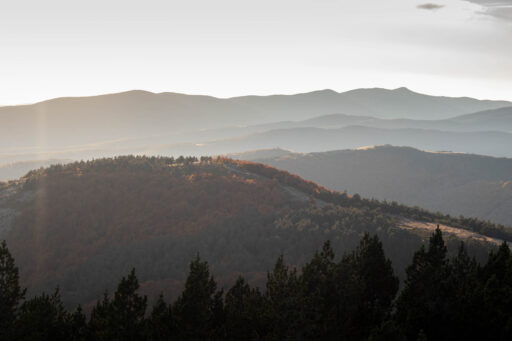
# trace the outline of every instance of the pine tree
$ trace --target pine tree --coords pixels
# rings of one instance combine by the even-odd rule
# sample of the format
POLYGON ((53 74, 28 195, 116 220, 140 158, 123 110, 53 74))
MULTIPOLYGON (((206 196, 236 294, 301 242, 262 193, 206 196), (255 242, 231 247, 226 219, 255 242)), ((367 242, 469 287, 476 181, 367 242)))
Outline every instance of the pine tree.
POLYGON ((300 318, 301 300, 299 283, 295 269, 291 269, 285 264, 283 254, 278 259, 272 272, 268 273, 267 278, 265 297, 267 304, 267 317, 270 323, 269 328, 271 331, 271 338, 282 340, 296 339, 297 335, 300 330, 300 318))
POLYGON ((88 325, 88 331, 91 339, 108 341, 109 340, 115 340, 116 338, 115 331, 113 327, 113 318, 112 307, 111 302, 109 298, 108 292, 105 292, 103 298, 97 302, 92 311, 88 325))
POLYGON ((14 259, 11 255, 4 240, 0 245, 0 340, 9 340, 12 336, 12 332, 13 324, 16 318, 21 301, 23 300, 27 289, 22 289, 19 284, 19 276, 18 269, 15 265, 14 259))
POLYGON ((178 334, 180 339, 185 340, 206 340, 209 338, 213 328, 213 310, 215 301, 214 297, 216 289, 216 284, 213 278, 210 274, 207 262, 202 262, 198 254, 195 259, 190 265, 190 271, 186 281, 184 290, 173 306, 178 327, 178 334))
POLYGON ((75 341, 79 341, 86 340, 88 334, 87 331, 87 320, 85 315, 80 305, 77 308, 69 317, 72 339, 75 341))
POLYGON ((123 277, 117 288, 112 301, 112 312, 114 319, 118 337, 123 340, 142 340, 144 333, 144 320, 147 304, 147 297, 138 295, 139 284, 135 274, 135 270, 133 268, 127 277, 123 277))
POLYGON ((480 272, 480 279, 483 284, 483 301, 485 325, 488 337, 497 340, 510 340, 512 337, 512 254, 507 243, 504 241, 496 252, 491 252, 486 263, 482 268, 480 272))
POLYGON ((122 278, 119 284, 112 300, 110 300, 107 293, 105 293, 103 300, 99 301, 92 312, 89 327, 93 338, 99 340, 144 340, 144 317, 147 305, 147 298, 136 294, 139 287, 134 268, 128 276, 122 278))
POLYGON ((264 299, 258 289, 251 288, 247 282, 240 276, 232 288, 226 293, 225 302, 226 326, 227 340, 242 340, 261 339, 265 333, 264 328, 264 299))
POLYGON ((377 236, 370 237, 367 232, 363 237, 358 248, 352 253, 352 258, 361 287, 360 292, 359 303, 355 305, 358 309, 353 312, 356 321, 356 325, 351 328, 354 331, 350 339, 367 339, 371 330, 377 327, 390 316, 393 301, 397 293, 399 285, 399 280, 394 274, 391 261, 385 257, 382 245, 377 236))
POLYGON ((428 252, 423 245, 414 255, 412 264, 406 270, 407 277, 404 288, 398 299, 396 317, 404 331, 407 339, 413 339, 417 337, 422 328, 424 332, 430 339, 443 340, 447 338, 446 327, 450 324, 447 305, 452 294, 449 289, 449 281, 450 268, 446 255, 447 250, 442 237, 442 233, 438 226, 430 239, 428 252))
POLYGON ((329 339, 335 337, 336 333, 336 326, 338 322, 336 318, 336 308, 339 300, 336 279, 336 264, 334 261, 334 252, 331 247, 330 242, 326 242, 323 247, 321 252, 316 252, 311 261, 302 268, 302 274, 300 277, 301 293, 302 319, 300 325, 302 336, 308 339, 329 339))
POLYGON ((18 319, 16 321, 16 340, 34 340, 42 341, 46 340, 51 341, 69 340, 73 338, 71 324, 69 315, 64 308, 60 298, 59 290, 55 290, 54 294, 50 295, 44 293, 31 299, 26 301, 21 305, 18 319))
POLYGON ((163 295, 160 295, 157 301, 153 307, 152 311, 149 317, 147 327, 147 335, 149 340, 156 341, 173 340, 176 336, 176 327, 172 312, 171 306, 167 304, 164 300, 163 295))
POLYGON ((211 325, 210 338, 212 340, 226 340, 226 315, 224 303, 224 290, 222 289, 215 293, 213 298, 212 313, 211 325))
POLYGON ((447 309, 446 314, 451 317, 450 322, 451 326, 446 332, 447 337, 466 339, 485 339, 487 332, 482 329, 485 318, 482 314, 483 301, 482 290, 482 286, 477 276, 479 267, 475 259, 468 256, 465 244, 461 241, 458 251, 457 256, 450 261, 450 273, 447 281, 449 293, 446 302, 447 309))

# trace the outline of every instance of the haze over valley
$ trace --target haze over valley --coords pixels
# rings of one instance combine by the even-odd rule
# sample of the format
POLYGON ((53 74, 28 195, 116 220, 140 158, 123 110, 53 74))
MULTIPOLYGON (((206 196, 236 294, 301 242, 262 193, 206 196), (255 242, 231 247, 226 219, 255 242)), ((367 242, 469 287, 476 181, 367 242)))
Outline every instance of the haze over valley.
POLYGON ((86 159, 125 154, 168 155, 216 155, 256 149, 278 147, 303 152, 317 152, 339 149, 355 148, 368 145, 390 144, 436 151, 440 150, 508 157, 512 157, 512 150, 508 147, 512 140, 512 103, 504 101, 483 101, 467 98, 452 98, 421 95, 404 88, 394 90, 376 89, 363 89, 340 93, 329 90, 288 96, 250 96, 224 99, 168 93, 157 94, 141 91, 82 98, 62 98, 29 105, 0 107, 0 117, 5 123, 0 126, 0 164, 41 159, 86 159))

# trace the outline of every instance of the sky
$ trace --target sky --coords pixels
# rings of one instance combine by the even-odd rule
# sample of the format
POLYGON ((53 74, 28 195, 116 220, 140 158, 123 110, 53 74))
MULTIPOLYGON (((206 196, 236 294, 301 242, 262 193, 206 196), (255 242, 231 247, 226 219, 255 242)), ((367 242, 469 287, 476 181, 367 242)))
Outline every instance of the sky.
POLYGON ((340 92, 356 88, 384 87, 389 88, 407 87, 418 92, 439 95, 512 100, 512 0, 433 0, 429 1, 405 0, 192 0, 97 1, 56 0, 34 1, 19 0, 0 2, 0 105, 24 104, 61 96, 84 96, 138 89, 159 92, 166 91, 227 97, 251 94, 289 94, 329 88, 340 92))

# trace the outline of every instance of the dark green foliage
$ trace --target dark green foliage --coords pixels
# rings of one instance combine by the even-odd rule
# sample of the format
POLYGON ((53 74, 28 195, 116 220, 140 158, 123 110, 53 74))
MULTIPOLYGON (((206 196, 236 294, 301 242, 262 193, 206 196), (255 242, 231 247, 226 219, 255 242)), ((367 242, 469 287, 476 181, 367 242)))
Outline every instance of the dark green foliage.
POLYGON ((336 326, 339 315, 338 311, 338 307, 340 303, 339 288, 343 283, 342 281, 338 282, 338 269, 339 265, 334 262, 334 253, 329 242, 326 242, 323 247, 320 253, 315 253, 312 260, 302 268, 301 285, 301 291, 302 318, 305 323, 301 324, 300 328, 304 337, 309 338, 315 338, 330 339, 336 336, 336 326))
POLYGON ((213 278, 210 274, 207 262, 201 262, 199 255, 190 263, 190 271, 186 281, 184 291, 174 304, 173 308, 179 328, 178 329, 178 335, 180 340, 207 340, 211 334, 214 328, 213 322, 215 316, 214 311, 217 301, 215 296, 216 288, 216 284, 213 278))
POLYGON ((491 252, 487 263, 481 268, 480 275, 480 280, 482 284, 483 296, 483 318, 487 321, 486 326, 494 328, 488 332, 488 337, 497 340, 512 340, 512 255, 508 245, 505 241, 496 252, 491 252))
POLYGON ((62 305, 58 290, 51 295, 43 294, 27 301, 22 304, 19 313, 16 323, 16 340, 50 341, 69 340, 73 338, 73 321, 62 305))
POLYGON ((271 335, 271 339, 282 340, 294 339, 299 327, 300 308, 301 306, 299 291, 300 287, 296 269, 292 269, 284 263, 282 254, 278 259, 274 267, 273 271, 268 274, 267 279, 265 297, 267 304, 267 312, 270 325, 271 335))
POLYGON ((147 322, 147 335, 148 339, 154 341, 158 341, 171 340, 176 337, 176 324, 174 320, 172 311, 171 306, 166 304, 164 300, 163 295, 160 295, 152 310, 147 322))
POLYGON ((86 340, 87 336, 88 336, 87 319, 80 305, 79 305, 75 311, 70 315, 70 320, 71 334, 74 340, 78 341, 81 340, 86 340))
POLYGON ((347 297, 347 300, 353 301, 350 305, 348 320, 352 321, 351 325, 347 328, 350 332, 347 338, 353 340, 365 340, 369 335, 370 331, 379 326, 381 322, 389 318, 391 311, 391 305, 398 290, 399 282, 393 271, 390 260, 385 257, 381 243, 376 236, 371 237, 366 233, 362 239, 359 246, 351 255, 344 257, 341 263, 348 267, 352 267, 352 272, 354 275, 348 289, 354 290, 354 297, 347 297))
POLYGON ((112 300, 105 293, 103 300, 99 301, 91 313, 90 328, 90 332, 93 338, 99 340, 142 340, 144 337, 145 311, 146 313, 147 298, 137 294, 139 285, 133 269, 128 276, 122 278, 112 300))
MULTIPOLYGON (((427 247, 423 246, 415 253, 407 274, 403 289, 397 298, 398 280, 377 236, 363 235, 357 247, 337 260, 332 244, 328 242, 300 269, 286 264, 282 255, 277 260, 272 270, 268 272, 265 293, 251 286, 240 276, 228 291, 219 290, 207 264, 197 256, 191 263, 183 292, 173 304, 167 304, 161 295, 154 305, 150 313, 146 315, 146 298, 138 294, 139 285, 133 269, 128 276, 122 278, 113 296, 106 294, 94 307, 88 321, 80 306, 71 314, 64 309, 57 289, 52 295, 42 294, 23 302, 23 291, 14 279, 13 291, 18 298, 9 323, 1 330, 5 340, 249 340, 368 340, 373 341, 460 340, 510 340, 512 335, 512 254, 506 242, 490 254, 486 263, 480 266, 469 254, 462 243, 455 257, 449 259, 441 231, 437 229, 431 237, 427 247)), ((9 261, 8 272, 16 273, 14 263, 3 243, 3 257, 9 261)))
POLYGON ((444 327, 449 323, 446 313, 446 305, 451 294, 447 281, 450 274, 450 270, 448 260, 446 257, 446 247, 444 243, 440 229, 438 228, 430 239, 428 250, 427 251, 423 245, 413 258, 413 263, 406 269, 407 275, 404 288, 397 302, 397 318, 409 340, 418 335, 419 331, 423 328, 428 337, 437 340, 442 340, 446 335, 444 327))
POLYGON ((226 340, 258 340, 265 334, 265 330, 267 322, 265 314, 265 301, 263 296, 257 288, 251 288, 247 282, 241 277, 239 277, 233 287, 227 291, 225 298, 226 334, 226 340))
POLYGON ((12 338, 13 326, 19 306, 24 297, 26 290, 21 288, 19 284, 19 280, 18 269, 15 265, 14 260, 8 249, 5 240, 0 245, 0 339, 3 340, 12 338))

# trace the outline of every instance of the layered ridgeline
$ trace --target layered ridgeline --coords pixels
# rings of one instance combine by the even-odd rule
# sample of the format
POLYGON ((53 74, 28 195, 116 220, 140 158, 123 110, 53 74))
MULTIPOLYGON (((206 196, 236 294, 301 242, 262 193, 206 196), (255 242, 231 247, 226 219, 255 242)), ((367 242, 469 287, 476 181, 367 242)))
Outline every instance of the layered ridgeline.
MULTIPOLYGON (((229 144, 210 144, 205 148, 197 148, 213 140, 246 135, 250 133, 304 126, 315 129, 320 123, 316 120, 301 123, 296 121, 309 120, 324 115, 341 113, 366 120, 370 117, 375 128, 398 128, 404 122, 395 122, 397 126, 390 126, 381 119, 441 120, 472 113, 512 106, 511 102, 499 101, 484 101, 468 98, 435 97, 416 93, 404 88, 394 90, 378 89, 362 89, 341 93, 329 90, 294 95, 250 96, 222 99, 206 96, 196 96, 173 93, 154 93, 139 91, 89 97, 69 98, 60 98, 29 105, 0 107, 0 164, 45 158, 56 158, 87 159, 129 153, 176 155, 184 153, 198 155, 215 154, 243 151, 236 149, 237 141, 233 141, 229 144), (272 123, 281 121, 295 121, 291 122, 272 123)), ((409 128, 436 129, 441 125, 445 131, 451 127, 468 131, 464 127, 481 125, 449 121, 434 125, 412 122, 409 128)), ((500 135, 495 142, 492 137, 472 136, 467 139, 480 139, 481 143, 494 145, 508 141, 506 137, 500 135)), ((396 143, 392 141, 368 142, 363 140, 362 145, 377 143, 396 143)), ((352 119, 351 125, 361 124, 360 119, 352 119)), ((268 146, 252 144, 250 148, 264 148, 268 146)), ((277 144, 269 147, 291 147, 287 145, 277 144)), ((405 135, 399 144, 407 144, 405 135)), ((439 139, 439 137, 429 135, 428 139, 439 139)), ((325 145, 321 147, 332 150, 332 146, 325 145)), ((490 124, 491 130, 500 125, 490 124)), ((483 115, 488 120, 492 113, 483 115)), ((339 123, 328 127, 340 127, 339 123)), ((268 136, 259 136, 262 141, 268 136)), ((376 134, 372 130, 366 134, 376 134)), ((331 132, 338 135, 344 132, 331 132)))
POLYGON ((331 191, 286 172, 260 164, 222 159, 122 157, 56 166, 32 172, 19 181, 0 185, 0 236, 6 239, 19 267, 22 284, 28 286, 30 295, 59 287, 64 301, 69 306, 79 303, 87 305, 100 297, 106 289, 112 291, 120 277, 136 267, 143 291, 153 297, 163 291, 167 297, 175 297, 181 290, 186 276, 188 262, 199 252, 203 258, 208 260, 219 284, 232 284, 238 274, 242 274, 254 285, 261 285, 277 257, 282 253, 290 264, 300 266, 328 239, 338 254, 354 249, 364 231, 378 235, 398 274, 402 274, 412 255, 438 224, 446 234, 450 251, 455 252, 460 239, 467 241, 470 253, 481 259, 503 239, 512 240, 511 233, 502 227, 470 219, 452 218, 405 206, 392 205, 331 191))
POLYGON ((320 153, 300 154, 279 150, 259 151, 237 154, 232 157, 265 163, 281 169, 289 171, 307 179, 314 181, 328 188, 340 191, 346 191, 350 194, 358 193, 364 197, 390 201, 395 201, 457 216, 462 215, 491 221, 512 226, 512 159, 466 154, 424 152, 413 148, 386 146, 379 146, 354 150, 343 150, 320 153))

